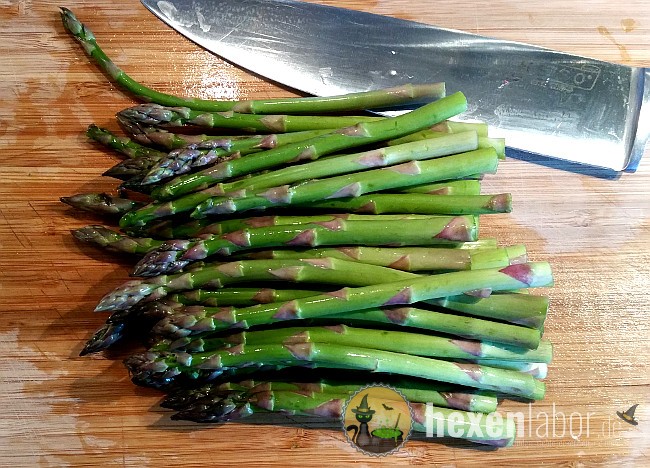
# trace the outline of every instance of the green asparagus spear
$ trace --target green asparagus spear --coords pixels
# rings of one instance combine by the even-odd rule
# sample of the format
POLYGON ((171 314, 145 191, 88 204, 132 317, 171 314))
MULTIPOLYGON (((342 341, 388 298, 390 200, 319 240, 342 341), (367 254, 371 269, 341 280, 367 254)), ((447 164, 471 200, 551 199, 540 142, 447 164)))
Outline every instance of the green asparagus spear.
POLYGON ((527 261, 524 246, 515 246, 497 249, 473 250, 466 249, 413 247, 354 247, 347 246, 343 247, 309 249, 307 250, 278 250, 255 252, 249 258, 297 259, 302 258, 336 258, 389 267, 406 271, 462 270, 495 267, 502 267, 516 263, 523 263, 527 261))
MULTIPOLYGON (((151 166, 143 179, 143 184, 149 184, 156 183, 164 179, 186 173, 196 168, 210 165, 263 150, 301 141, 331 132, 331 130, 319 130, 267 135, 243 139, 234 139, 230 138, 218 139, 213 138, 200 142, 189 144, 182 148, 171 151, 167 156, 151 166)), ((152 197, 158 198, 165 193, 158 190, 152 190, 152 197)))
MULTIPOLYGON (((212 214, 225 214, 253 209, 265 209, 270 207, 305 204, 330 199, 357 197, 367 193, 428 183, 476 173, 495 173, 498 161, 496 154, 492 149, 482 149, 436 159, 421 161, 413 161, 380 169, 375 169, 339 176, 314 180, 291 186, 273 187, 250 195, 210 198, 200 203, 192 213, 192 217, 197 218, 212 214)), ((481 200, 481 210, 490 209, 497 212, 508 208, 509 195, 500 195, 481 200)), ((408 194, 412 197, 416 197, 420 194, 408 194)), ((452 196, 443 196, 447 199, 452 196)))
MULTIPOLYGON (((340 421, 349 398, 349 394, 320 393, 310 394, 288 391, 268 391, 254 393, 245 398, 228 398, 204 399, 172 416, 174 420, 186 420, 205 423, 237 420, 259 412, 277 412, 285 414, 316 416, 340 421)), ((496 422, 493 414, 474 413, 438 407, 425 403, 410 403, 413 420, 411 430, 424 433, 430 432, 439 437, 454 437, 481 444, 497 447, 507 447, 513 445, 516 435, 516 428, 513 420, 499 415, 496 422)))
MULTIPOLYGON (((155 327, 155 332, 168 337, 183 337, 198 333, 230 328, 236 326, 241 328, 303 318, 315 318, 379 307, 413 303, 430 299, 463 293, 467 291, 488 289, 493 291, 522 289, 527 287, 548 286, 553 284, 549 264, 542 262, 513 265, 504 268, 462 271, 426 276, 418 276, 409 279, 363 287, 349 288, 308 298, 297 299, 283 303, 277 303, 237 309, 233 308, 221 308, 217 310, 204 308, 186 310, 184 314, 180 314, 161 320, 155 327)), ((137 289, 130 287, 126 291, 119 289, 108 295, 100 303, 97 310, 115 310, 123 308, 122 304, 141 300, 141 296, 148 291, 139 284, 137 289)))
POLYGON ((161 241, 150 238, 137 238, 125 236, 117 232, 100 225, 91 225, 81 228, 72 230, 73 236, 80 241, 93 243, 112 251, 143 255, 160 246, 165 241, 161 241))
POLYGON ((521 348, 486 342, 420 334, 410 332, 357 328, 339 324, 322 327, 294 327, 257 331, 243 331, 232 335, 212 337, 184 337, 172 342, 160 342, 150 350, 157 352, 177 351, 182 350, 192 353, 200 353, 219 350, 225 347, 235 347, 241 345, 255 346, 265 344, 313 342, 355 347, 376 349, 444 359, 465 360, 535 362, 550 363, 552 356, 552 349, 548 341, 541 342, 537 349, 521 348))
MULTIPOLYGON (((341 156, 333 156, 309 163, 294 165, 234 182, 218 184, 202 192, 213 196, 226 194, 244 189, 248 191, 294 183, 299 181, 343 174, 375 168, 389 166, 413 160, 429 159, 477 149, 477 138, 474 132, 466 132, 457 134, 449 135, 436 139, 422 140, 412 143, 390 147, 385 147, 359 153, 341 156)), ((174 194, 169 192, 167 185, 153 191, 153 196, 159 199, 165 199, 174 194)))
POLYGON ((154 160, 160 159, 166 155, 166 152, 159 151, 137 143, 126 137, 120 137, 105 129, 92 124, 87 129, 86 134, 88 137, 130 158, 136 158, 147 157, 154 160))
POLYGON ((213 265, 183 273, 166 276, 160 276, 147 280, 137 280, 129 281, 106 295, 97 306, 96 311, 117 310, 125 310, 142 301, 159 299, 170 293, 191 290, 203 287, 218 288, 233 284, 260 281, 304 282, 326 284, 368 285, 377 282, 388 282, 403 279, 407 273, 392 269, 333 259, 309 259, 305 260, 243 260, 217 265, 213 265))
POLYGON ((430 184, 424 184, 405 188, 399 191, 402 193, 415 193, 435 195, 479 195, 481 190, 481 184, 479 180, 454 180, 452 181, 446 181, 430 184))
POLYGON ((173 220, 167 220, 151 225, 144 231, 149 235, 157 238, 174 239, 203 236, 207 234, 218 235, 249 228, 254 228, 283 225, 287 226, 308 224, 316 222, 329 222, 340 218, 346 220, 377 221, 419 219, 428 219, 435 215, 390 214, 377 216, 373 215, 361 215, 341 213, 333 215, 328 214, 309 216, 287 216, 283 215, 275 216, 262 216, 246 218, 237 218, 216 222, 210 219, 205 218, 179 224, 173 220))
POLYGON ((75 195, 68 197, 61 197, 60 201, 75 208, 94 213, 115 216, 121 216, 130 211, 142 206, 142 203, 132 200, 113 196, 106 193, 84 193, 75 195))
MULTIPOLYGON (((330 176, 416 159, 436 157, 473 146, 473 135, 464 133, 437 140, 429 140, 395 147, 391 150, 383 149, 292 166, 265 174, 224 184, 217 184, 211 188, 162 203, 154 203, 124 218, 132 216, 138 220, 128 220, 129 225, 145 223, 157 218, 192 210, 202 203, 214 204, 219 200, 229 200, 224 194, 233 194, 239 197, 265 189, 273 190, 278 185, 303 181, 307 178, 327 176, 327 184, 346 183, 350 178, 354 178, 355 174, 334 178, 330 176)), ((476 200, 469 198, 461 200, 469 206, 480 205, 472 211, 493 211, 504 208, 487 195, 476 200)), ((464 157, 456 158, 459 164, 475 155, 478 159, 472 162, 472 170, 482 170, 481 162, 490 156, 482 152, 483 160, 476 153, 464 153, 464 157)), ((160 198, 167 198, 173 194, 168 184, 155 190, 153 196, 160 198)), ((358 173, 358 177, 373 177, 377 170, 358 173)), ((462 166, 446 171, 452 176, 457 175, 462 166)), ((446 160, 433 167, 443 168, 451 166, 446 160)), ((460 209, 461 204, 457 203, 454 206, 460 209)), ((313 181, 310 187, 314 188, 313 181)))
POLYGON ((549 306, 549 301, 547 297, 539 295, 515 294, 493 294, 484 299, 465 295, 427 300, 426 303, 477 316, 494 318, 531 328, 542 329, 549 306))
POLYGON ((543 398, 546 386, 530 375, 511 370, 449 361, 375 349, 310 342, 266 344, 249 347, 245 345, 238 346, 236 351, 231 349, 202 353, 158 353, 149 351, 126 358, 125 363, 131 374, 138 382, 155 382, 160 378, 166 379, 184 372, 189 373, 195 370, 217 372, 232 368, 274 364, 294 366, 311 365, 326 368, 332 366, 422 378, 480 389, 494 391, 506 394, 535 400, 543 398))
POLYGON ((392 213, 408 213, 438 215, 449 214, 480 214, 503 213, 512 211, 512 202, 511 195, 506 193, 493 195, 435 195, 416 193, 393 194, 373 193, 355 197, 315 201, 298 205, 303 208, 326 210, 330 212, 338 210, 349 212, 377 214, 392 213))
POLYGON ((212 236, 202 240, 173 240, 165 242, 158 248, 148 253, 135 267, 134 276, 151 276, 178 271, 194 261, 201 260, 213 255, 231 255, 236 252, 277 246, 302 247, 325 245, 417 245, 437 244, 440 239, 455 241, 475 241, 478 236, 477 218, 470 216, 461 217, 440 217, 424 219, 377 221, 353 221, 340 219, 297 226, 273 226, 247 229, 236 231, 220 236, 212 236))
POLYGON ((243 114, 230 111, 226 112, 212 112, 192 110, 188 107, 167 107, 156 104, 148 103, 128 108, 118 112, 121 119, 130 121, 137 125, 142 125, 165 128, 191 127, 210 128, 235 129, 252 133, 281 133, 323 129, 335 129, 355 125, 361 122, 373 122, 385 119, 381 117, 361 116, 330 116, 268 115, 243 114))
MULTIPOLYGON (((220 398, 236 396, 239 400, 259 392, 278 391, 294 391, 307 395, 316 394, 352 394, 367 385, 367 380, 362 378, 315 379, 311 381, 302 377, 300 381, 256 380, 249 380, 238 382, 226 382, 219 384, 208 384, 195 388, 182 387, 167 394, 159 406, 179 411, 190 408, 198 403, 205 404, 207 399, 217 402, 220 398)), ((497 398, 489 392, 482 392, 410 378, 396 378, 388 376, 382 379, 381 383, 390 386, 398 391, 411 403, 429 403, 435 406, 489 414, 497 409, 497 398)))
MULTIPOLYGON (((291 162, 308 159, 317 159, 322 156, 346 149, 380 141, 420 129, 466 109, 467 101, 462 93, 456 93, 452 95, 397 117, 373 122, 365 122, 310 139, 269 150, 262 154, 221 163, 199 172, 179 177, 167 185, 165 189, 169 196, 173 197, 204 189, 226 179, 237 177, 291 162)), ((155 204, 153 210, 148 207, 140 212, 134 212, 121 219, 121 228, 143 224, 164 214, 156 215, 155 204)))
POLYGON ((114 82, 144 101, 170 106, 186 106, 198 110, 220 112, 233 110, 237 112, 258 113, 284 112, 289 113, 329 113, 404 105, 408 103, 434 99, 444 96, 445 90, 444 83, 437 83, 417 85, 409 84, 387 89, 338 96, 285 99, 275 99, 252 101, 219 101, 177 97, 156 91, 135 81, 114 64, 97 43, 94 35, 86 26, 79 22, 75 16, 69 9, 61 7, 61 15, 64 26, 81 44, 84 50, 114 82))

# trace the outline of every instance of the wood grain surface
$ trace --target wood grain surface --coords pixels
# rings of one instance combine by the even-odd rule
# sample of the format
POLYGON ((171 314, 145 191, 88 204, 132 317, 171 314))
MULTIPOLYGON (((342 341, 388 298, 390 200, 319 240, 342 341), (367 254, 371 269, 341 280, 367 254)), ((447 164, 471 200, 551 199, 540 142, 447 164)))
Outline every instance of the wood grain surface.
MULTIPOLYGON (((355 463, 359 466, 417 464, 432 466, 650 466, 650 292, 650 154, 646 154, 637 173, 610 179, 599 177, 597 171, 573 172, 569 166, 508 159, 484 184, 484 192, 512 192, 515 212, 483 219, 482 236, 497 236, 502 244, 526 243, 533 259, 551 261, 556 277, 545 334, 556 345, 546 399, 533 405, 506 401, 502 409, 526 412, 524 433, 512 448, 491 451, 460 442, 413 439, 395 455, 381 459, 364 456, 351 447, 336 424, 286 417, 213 426, 173 422, 158 405, 160 393, 132 385, 120 361, 123 354, 77 357, 83 343, 106 317, 91 311, 101 295, 126 280, 131 263, 75 242, 68 231, 99 219, 74 212, 59 202, 58 197, 86 191, 112 190, 116 182, 99 175, 118 159, 87 141, 83 133, 90 122, 117 130, 113 114, 134 102, 108 82, 61 27, 57 0, 4 0, 0 2, 0 334, 0 466, 267 466, 333 466, 355 463), (616 414, 637 403, 638 427, 623 422, 616 414)), ((518 40, 630 65, 650 65, 650 7, 647 0, 619 2, 604 1, 514 0, 475 1, 339 0, 328 3, 509 39, 518 40)), ((196 47, 154 18, 135 0, 68 1, 66 5, 92 29, 111 57, 136 79, 164 92, 203 97, 235 99, 287 96, 292 93, 249 74, 196 47)))

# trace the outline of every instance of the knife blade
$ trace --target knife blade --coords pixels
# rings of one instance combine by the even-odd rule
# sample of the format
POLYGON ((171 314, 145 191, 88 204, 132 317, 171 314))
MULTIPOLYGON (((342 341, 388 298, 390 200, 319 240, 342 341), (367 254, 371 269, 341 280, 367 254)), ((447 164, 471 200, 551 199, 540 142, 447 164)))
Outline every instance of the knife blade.
POLYGON ((164 22, 191 40, 217 55, 250 71, 309 94, 324 96, 395 86, 400 84, 445 81, 448 92, 462 91, 468 97, 469 109, 458 120, 488 122, 495 136, 505 138, 509 151, 546 156, 617 171, 635 172, 643 153, 650 131, 650 69, 626 66, 577 56, 517 42, 496 39, 396 18, 323 5, 286 0, 140 0, 148 9, 164 22))

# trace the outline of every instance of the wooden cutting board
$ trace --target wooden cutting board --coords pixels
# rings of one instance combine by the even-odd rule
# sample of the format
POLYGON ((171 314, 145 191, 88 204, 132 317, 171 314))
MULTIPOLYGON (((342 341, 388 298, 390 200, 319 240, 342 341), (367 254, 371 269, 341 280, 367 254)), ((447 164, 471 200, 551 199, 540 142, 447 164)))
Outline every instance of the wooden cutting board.
MULTIPOLYGON (((100 221, 94 217, 74 212, 57 201, 59 197, 80 192, 111 190, 116 182, 99 175, 116 162, 116 157, 88 142, 82 133, 90 122, 118 130, 112 115, 134 102, 109 83, 62 28, 57 11, 60 1, 6 0, 0 6, 0 263, 0 466, 219 466, 248 465, 313 466, 422 464, 432 466, 472 466, 477 465, 648 466, 650 462, 650 369, 648 362, 650 339, 650 219, 650 155, 646 154, 638 172, 613 179, 598 178, 595 171, 571 172, 565 166, 508 160, 483 183, 485 193, 510 191, 515 199, 513 214, 483 218, 482 236, 497 237, 502 244, 526 243, 532 259, 551 261, 556 277, 545 334, 555 345, 555 359, 550 370, 547 399, 532 405, 506 401, 502 409, 526 413, 523 434, 512 448, 491 451, 460 442, 440 443, 435 440, 410 440, 399 453, 380 460, 355 452, 336 424, 293 418, 274 418, 269 425, 253 421, 215 426, 171 422, 168 413, 157 406, 161 394, 132 385, 120 361, 124 353, 77 358, 83 343, 106 317, 91 311, 102 294, 126 280, 131 262, 74 242, 69 229, 100 221), (627 424, 616 415, 635 404, 638 426, 627 424)), ((650 8, 646 0, 624 2, 547 0, 475 2, 382 0, 338 1, 328 3, 536 44, 631 65, 650 65, 650 8)), ((175 94, 228 99, 288 96, 290 92, 250 75, 194 46, 159 22, 135 0, 70 1, 65 4, 88 24, 116 62, 135 78, 156 89, 175 94)))

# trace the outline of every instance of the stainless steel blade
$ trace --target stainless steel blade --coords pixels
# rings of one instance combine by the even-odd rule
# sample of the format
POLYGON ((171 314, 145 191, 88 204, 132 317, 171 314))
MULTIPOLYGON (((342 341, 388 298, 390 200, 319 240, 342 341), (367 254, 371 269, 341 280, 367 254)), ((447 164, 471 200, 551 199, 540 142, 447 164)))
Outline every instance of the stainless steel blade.
POLYGON ((505 41, 394 18, 321 5, 284 0, 142 0, 143 4, 163 21, 193 41, 220 56, 253 72, 307 93, 324 96, 393 86, 405 83, 446 82, 448 92, 462 91, 468 97, 469 109, 460 119, 485 121, 493 127, 495 136, 505 137, 508 147, 516 150, 621 171, 634 172, 644 151, 650 127, 650 69, 636 68, 595 60, 510 41, 505 41))

